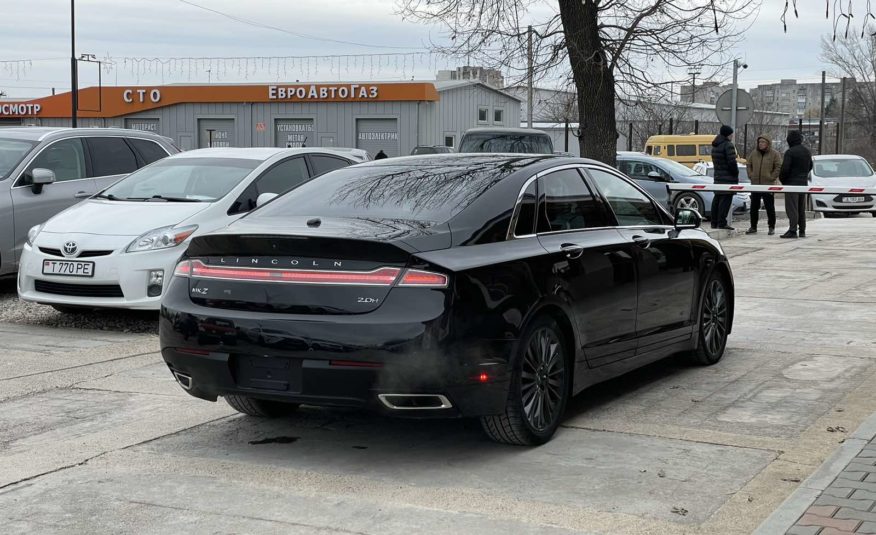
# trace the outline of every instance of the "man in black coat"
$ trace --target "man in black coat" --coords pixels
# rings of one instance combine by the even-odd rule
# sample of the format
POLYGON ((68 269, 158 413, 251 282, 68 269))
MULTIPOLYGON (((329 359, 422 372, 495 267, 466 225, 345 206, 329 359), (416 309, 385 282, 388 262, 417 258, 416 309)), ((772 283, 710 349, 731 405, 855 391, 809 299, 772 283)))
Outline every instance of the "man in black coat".
MULTIPOLYGON (((796 186, 807 186, 809 179, 809 174, 813 166, 811 152, 802 143, 802 133, 798 130, 790 130, 787 136, 788 149, 784 154, 783 162, 779 176, 780 181, 783 185, 796 186)), ((805 238, 806 222, 805 218, 806 202, 806 194, 798 193, 785 193, 785 207, 790 223, 789 230, 780 238, 805 238)))
MULTIPOLYGON (((723 125, 718 136, 712 141, 712 159, 714 167, 714 184, 738 184, 739 169, 737 162, 737 154, 734 144, 732 143, 733 129, 727 125, 723 125)), ((734 229, 728 225, 728 217, 732 206, 733 194, 717 193, 713 197, 711 209, 711 223, 713 228, 734 229)))

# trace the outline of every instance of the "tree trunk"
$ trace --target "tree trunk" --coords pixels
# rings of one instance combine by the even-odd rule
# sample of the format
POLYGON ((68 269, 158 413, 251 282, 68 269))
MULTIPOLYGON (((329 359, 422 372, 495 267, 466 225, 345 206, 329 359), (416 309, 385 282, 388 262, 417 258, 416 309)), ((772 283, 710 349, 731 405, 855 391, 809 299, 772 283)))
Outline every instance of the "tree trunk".
POLYGON ((617 138, 615 111, 615 79, 598 30, 598 8, 594 0, 559 0, 559 8, 564 30, 566 46, 577 91, 580 132, 579 142, 581 156, 595 159, 613 166, 616 160, 617 138))

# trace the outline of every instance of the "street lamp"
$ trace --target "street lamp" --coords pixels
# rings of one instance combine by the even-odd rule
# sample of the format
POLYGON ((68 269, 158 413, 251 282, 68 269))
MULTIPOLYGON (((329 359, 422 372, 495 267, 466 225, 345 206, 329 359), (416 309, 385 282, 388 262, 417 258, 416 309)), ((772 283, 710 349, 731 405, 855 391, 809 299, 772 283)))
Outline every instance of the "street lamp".
POLYGON ((77 60, 75 52, 75 0, 71 0, 71 127, 77 128, 78 90, 78 83, 77 60))
POLYGON ((737 119, 737 103, 738 81, 738 72, 739 68, 746 69, 748 68, 748 64, 743 62, 740 66, 740 61, 737 59, 733 59, 733 73, 731 113, 731 128, 735 131, 737 127, 736 123, 737 119))

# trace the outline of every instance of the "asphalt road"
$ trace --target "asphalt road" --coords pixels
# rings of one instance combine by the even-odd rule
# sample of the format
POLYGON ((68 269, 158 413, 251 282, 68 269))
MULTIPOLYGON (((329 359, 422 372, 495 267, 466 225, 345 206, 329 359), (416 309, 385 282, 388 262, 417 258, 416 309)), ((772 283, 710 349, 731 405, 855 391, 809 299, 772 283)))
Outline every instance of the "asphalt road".
POLYGON ((71 329, 52 312, 34 319, 10 317, 11 286, 0 287, 5 314, 0 332, 0 522, 4 533, 472 533, 749 533, 876 408, 876 342, 873 335, 876 298, 876 218, 862 217, 811 222, 807 239, 788 242, 762 233, 728 241, 737 283, 738 303, 735 329, 724 361, 711 368, 690 368, 669 360, 590 390, 575 398, 556 440, 535 450, 488 443, 474 421, 400 421, 355 411, 306 410, 290 419, 266 421, 239 416, 224 404, 194 400, 177 387, 161 361, 148 316, 113 316, 106 330, 71 329))

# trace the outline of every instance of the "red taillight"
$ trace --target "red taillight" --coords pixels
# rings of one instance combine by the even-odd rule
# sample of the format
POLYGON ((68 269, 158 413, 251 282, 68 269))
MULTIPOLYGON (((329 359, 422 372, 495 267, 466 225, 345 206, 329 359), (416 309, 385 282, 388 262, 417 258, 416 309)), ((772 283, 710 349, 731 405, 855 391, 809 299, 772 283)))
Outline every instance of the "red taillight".
POLYGON ((386 267, 367 272, 341 271, 328 271, 285 269, 245 268, 207 265, 200 261, 195 260, 190 262, 190 267, 184 276, 225 280, 253 281, 262 282, 280 282, 304 284, 349 285, 392 286, 402 269, 386 267))
POLYGON ((191 262, 187 260, 179 263, 176 267, 174 272, 174 276, 184 277, 188 277, 191 273, 191 262))
POLYGON ((448 286, 448 277, 443 274, 418 270, 407 270, 403 276, 399 286, 426 287, 436 287, 443 288, 448 286))
POLYGON ((481 373, 480 373, 478 377, 478 381, 481 383, 486 383, 489 381, 489 377, 487 373, 483 372, 481 373))

